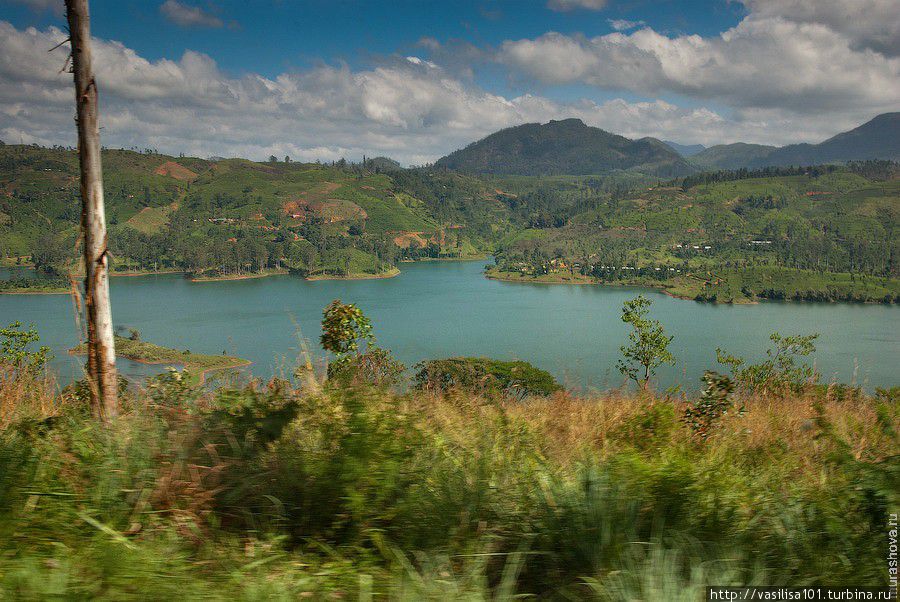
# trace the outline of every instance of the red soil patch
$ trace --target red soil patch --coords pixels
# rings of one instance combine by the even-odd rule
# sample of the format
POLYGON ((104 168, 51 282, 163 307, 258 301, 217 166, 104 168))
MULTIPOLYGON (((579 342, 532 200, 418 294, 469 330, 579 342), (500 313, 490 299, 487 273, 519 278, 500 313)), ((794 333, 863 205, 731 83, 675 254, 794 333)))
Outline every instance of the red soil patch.
POLYGON ((393 239, 394 244, 401 248, 405 249, 413 247, 414 248, 423 248, 427 246, 427 241, 421 237, 422 232, 399 232, 393 239))
POLYGON ((171 177, 180 181, 190 181, 196 178, 197 174, 189 169, 176 163, 171 161, 167 161, 158 167, 154 172, 157 175, 171 177))

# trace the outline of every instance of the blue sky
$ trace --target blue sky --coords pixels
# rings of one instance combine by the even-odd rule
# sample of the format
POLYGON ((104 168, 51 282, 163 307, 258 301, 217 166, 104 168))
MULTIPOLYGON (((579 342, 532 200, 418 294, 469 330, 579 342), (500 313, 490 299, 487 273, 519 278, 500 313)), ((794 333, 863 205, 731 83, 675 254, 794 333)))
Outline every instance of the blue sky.
MULTIPOLYGON (((670 0, 633 0, 609 4, 605 11, 577 10, 557 11, 547 8, 546 2, 533 0, 486 1, 394 0, 387 2, 360 2, 345 0, 279 0, 195 2, 186 1, 181 4, 198 7, 222 21, 221 27, 181 27, 169 21, 159 9, 161 3, 147 0, 91 0, 92 28, 97 37, 120 41, 150 60, 181 55, 186 49, 196 50, 214 56, 221 67, 234 74, 254 71, 271 77, 286 69, 308 66, 317 61, 344 61, 354 67, 366 66, 376 54, 417 53, 417 42, 425 36, 439 40, 462 39, 477 45, 498 45, 505 40, 536 37, 549 30, 593 36, 614 32, 609 20, 640 21, 662 33, 713 35, 736 25, 747 12, 743 5, 735 1, 677 2, 670 0)), ((0 17, 19 27, 60 25, 60 16, 50 3, 5 2, 0 5, 0 17)))
MULTIPOLYGON (((390 154, 408 162, 426 162, 499 127, 568 116, 629 136, 651 135, 687 143, 816 141, 898 106, 898 25, 892 0, 741 0, 690 2, 671 0, 397 0, 390 2, 331 0, 91 0, 92 24, 108 74, 98 65, 101 83, 108 80, 109 142, 120 145, 152 145, 169 152, 260 155, 291 152, 305 158, 360 154, 390 154), (158 112, 169 111, 175 123, 161 123, 158 112), (266 112, 268 120, 247 116, 247 111, 266 112), (142 80, 157 94, 140 94, 142 80)), ((64 25, 59 0, 0 0, 0 43, 8 49, 0 69, 0 137, 51 143, 68 139, 67 128, 42 123, 39 115, 63 114, 62 96, 38 100, 15 89, 64 89, 64 77, 54 78, 49 60, 35 51, 64 25)))

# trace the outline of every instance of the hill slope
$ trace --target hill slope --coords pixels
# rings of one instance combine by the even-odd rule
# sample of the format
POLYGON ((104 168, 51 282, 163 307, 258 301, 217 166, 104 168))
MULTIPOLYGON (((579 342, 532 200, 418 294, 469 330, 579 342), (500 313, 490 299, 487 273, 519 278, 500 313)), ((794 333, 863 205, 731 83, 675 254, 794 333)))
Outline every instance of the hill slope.
POLYGON ((651 138, 633 140, 586 125, 579 119, 567 119, 543 124, 531 123, 504 129, 438 160, 436 167, 471 173, 519 175, 580 175, 595 174, 616 170, 633 170, 663 177, 671 177, 690 173, 694 170, 681 156, 661 141, 651 138))
POLYGON ((713 146, 691 157, 693 164, 705 169, 730 169, 801 165, 805 166, 841 162, 876 159, 900 160, 900 112, 880 114, 857 128, 837 135, 818 144, 796 144, 778 148, 769 146, 739 143, 713 146))
POLYGON ((706 149, 705 145, 699 144, 686 145, 667 140, 662 141, 683 157, 691 157, 706 149))

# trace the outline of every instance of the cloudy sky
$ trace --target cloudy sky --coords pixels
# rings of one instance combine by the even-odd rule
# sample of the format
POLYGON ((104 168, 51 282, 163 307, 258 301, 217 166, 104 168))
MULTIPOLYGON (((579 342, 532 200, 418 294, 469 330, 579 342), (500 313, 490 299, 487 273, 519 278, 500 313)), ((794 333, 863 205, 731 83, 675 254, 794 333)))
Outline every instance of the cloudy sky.
MULTIPOLYGON (((900 111, 900 0, 471 0, 359 0, 91 0, 95 61, 101 99, 102 140, 108 146, 154 148, 171 154, 238 156, 261 159, 273 154, 301 160, 387 155, 409 164, 426 163, 504 126, 569 117, 630 137, 652 136, 684 143, 716 144, 740 141, 773 144, 817 142, 887 111, 900 111)), ((67 47, 47 52, 66 37, 61 0, 0 0, 0 139, 9 143, 74 144, 72 76, 62 71, 67 47)))

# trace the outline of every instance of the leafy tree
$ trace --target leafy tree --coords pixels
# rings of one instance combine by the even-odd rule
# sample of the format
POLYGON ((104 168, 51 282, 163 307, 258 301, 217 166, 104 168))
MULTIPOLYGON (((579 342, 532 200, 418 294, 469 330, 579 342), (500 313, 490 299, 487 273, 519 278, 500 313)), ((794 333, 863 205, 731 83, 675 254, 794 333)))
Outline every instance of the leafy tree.
POLYGON ((364 340, 370 343, 374 343, 374 339, 371 322, 355 304, 344 304, 338 299, 334 299, 326 308, 323 313, 321 344, 325 350, 330 351, 340 358, 352 353, 358 354, 360 342, 364 340))
POLYGON ((617 367, 622 374, 633 380, 643 388, 647 388, 651 376, 655 374, 655 369, 664 364, 675 365, 675 358, 667 348, 674 337, 666 335, 663 327, 658 321, 648 319, 649 307, 653 302, 641 295, 623 303, 621 320, 633 327, 628 336, 629 344, 619 347, 624 357, 617 362, 617 367))
POLYGON ((770 335, 770 339, 775 346, 766 350, 767 359, 759 364, 746 364, 745 358, 740 358, 727 353, 720 348, 716 349, 717 362, 730 367, 734 380, 745 389, 774 389, 788 387, 796 390, 815 380, 815 373, 810 366, 798 362, 798 358, 807 356, 816 351, 814 341, 818 338, 819 334, 787 336, 775 332, 770 335))
POLYGON ((24 370, 39 371, 52 357, 48 346, 40 346, 35 352, 28 349, 30 344, 39 342, 40 338, 35 328, 31 326, 28 330, 22 330, 20 322, 14 321, 5 328, 0 328, 0 364, 10 365, 14 370, 24 370))
POLYGON ((269 162, 272 163, 276 163, 277 161, 277 157, 274 155, 270 155, 269 158, 269 162))
POLYGON ((358 382, 363 382, 375 385, 391 385, 398 381, 406 367, 394 358, 389 351, 376 346, 371 323, 362 311, 353 304, 344 304, 336 298, 323 312, 321 343, 323 347, 337 356, 337 360, 328 366, 328 378, 347 384, 358 382), (366 344, 365 352, 361 350, 360 345, 364 340, 366 344))

